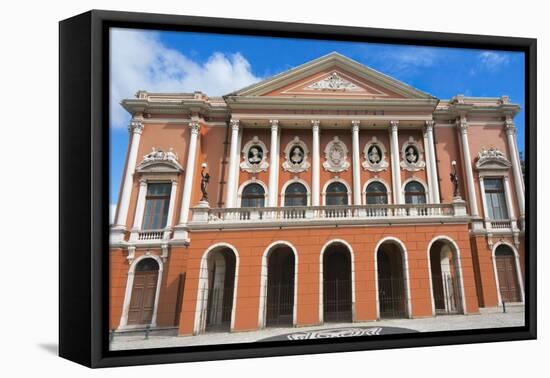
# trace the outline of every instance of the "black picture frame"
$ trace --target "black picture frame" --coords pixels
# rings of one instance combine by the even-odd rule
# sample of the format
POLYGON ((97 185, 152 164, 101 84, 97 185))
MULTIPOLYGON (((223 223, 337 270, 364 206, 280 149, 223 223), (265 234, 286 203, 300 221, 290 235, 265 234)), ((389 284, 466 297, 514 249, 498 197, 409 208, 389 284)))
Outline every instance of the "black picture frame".
POLYGON ((59 279, 59 353, 62 357, 89 367, 103 367, 289 355, 488 342, 535 339, 537 334, 536 301, 536 216, 537 209, 536 176, 536 71, 537 49, 536 39, 338 26, 243 20, 93 10, 60 22, 59 83, 60 170, 59 279), (130 351, 109 351, 108 312, 108 237, 109 105, 108 32, 111 27, 208 32, 247 35, 256 35, 417 45, 491 49, 525 52, 526 107, 525 111, 526 171, 526 204, 527 212, 525 272, 525 327, 519 327, 378 336, 367 340, 361 337, 324 340, 306 340, 299 343, 283 342, 200 346, 180 348, 145 349, 130 351))

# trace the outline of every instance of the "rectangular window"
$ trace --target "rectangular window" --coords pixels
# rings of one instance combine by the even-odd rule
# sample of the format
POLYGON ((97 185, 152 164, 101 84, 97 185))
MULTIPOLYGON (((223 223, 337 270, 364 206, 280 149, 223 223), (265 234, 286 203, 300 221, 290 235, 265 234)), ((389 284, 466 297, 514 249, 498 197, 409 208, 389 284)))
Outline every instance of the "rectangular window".
POLYGON ((143 229, 147 230, 158 229, 162 229, 166 227, 171 190, 171 183, 148 183, 143 224, 143 229))
POLYGON ((487 206, 488 213, 488 217, 491 219, 498 220, 509 219, 508 210, 506 205, 506 201, 504 187, 502 178, 484 178, 485 194, 485 198, 487 206))

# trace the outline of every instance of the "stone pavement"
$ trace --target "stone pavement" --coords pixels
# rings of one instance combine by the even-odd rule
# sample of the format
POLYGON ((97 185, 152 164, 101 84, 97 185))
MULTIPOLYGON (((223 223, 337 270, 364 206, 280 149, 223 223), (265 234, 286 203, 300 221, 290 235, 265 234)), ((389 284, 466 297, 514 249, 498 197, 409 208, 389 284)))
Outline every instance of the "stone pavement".
POLYGON ((395 333, 394 327, 403 329, 402 332, 421 332, 508 327, 523 326, 525 321, 524 306, 507 307, 507 312, 503 314, 501 308, 480 309, 480 314, 464 315, 447 315, 416 319, 395 319, 365 322, 345 323, 333 323, 315 326, 291 328, 287 327, 262 329, 257 331, 208 333, 195 336, 177 336, 177 329, 170 329, 162 331, 153 331, 146 341, 143 331, 124 334, 116 334, 110 346, 112 350, 121 350, 218 344, 242 343, 283 339, 290 334, 299 336, 290 336, 294 339, 304 338, 303 333, 332 333, 332 335, 323 337, 344 337, 353 336, 353 331, 362 334, 375 334, 395 333), (335 336, 333 331, 340 335, 335 336), (361 329, 366 330, 362 333, 361 329))

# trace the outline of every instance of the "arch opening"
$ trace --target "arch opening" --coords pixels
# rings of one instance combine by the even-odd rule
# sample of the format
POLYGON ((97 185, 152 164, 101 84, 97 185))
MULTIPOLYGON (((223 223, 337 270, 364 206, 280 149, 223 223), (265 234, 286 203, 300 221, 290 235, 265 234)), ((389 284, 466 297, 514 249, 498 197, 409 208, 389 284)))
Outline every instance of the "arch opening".
POLYGON ((287 246, 276 246, 269 254, 267 258, 267 284, 265 316, 265 324, 268 327, 281 326, 292 326, 294 322, 295 269, 295 258, 293 250, 287 246))
POLYGON ((405 273, 405 264, 402 250, 399 245, 391 241, 386 241, 380 245, 377 251, 378 296, 379 310, 379 314, 380 318, 404 318, 408 317, 407 279, 405 273))
POLYGON ((351 322, 353 318, 352 291, 352 264, 351 253, 346 245, 339 243, 334 243, 327 248, 323 255, 323 320, 326 322, 351 322))
POLYGON ((458 314, 464 312, 463 305, 460 265, 458 254, 453 245, 449 242, 445 240, 437 240, 431 245, 429 253, 432 290, 434 311, 436 315, 449 314, 458 314))
POLYGON ((160 267, 156 260, 152 258, 145 258, 138 262, 135 268, 132 287, 131 296, 128 312, 127 325, 148 325, 153 323, 153 318, 154 314, 156 297, 159 274, 160 267))
POLYGON ((521 286, 518 277, 518 268, 516 262, 516 256, 511 247, 505 244, 501 244, 496 247, 494 254, 500 297, 501 302, 521 302, 522 300, 521 286))
POLYGON ((234 252, 228 247, 220 247, 210 252, 206 259, 206 283, 202 287, 202 292, 201 297, 203 302, 201 314, 201 329, 205 332, 212 332, 229 331, 231 327, 233 312, 236 266, 236 257, 234 252))

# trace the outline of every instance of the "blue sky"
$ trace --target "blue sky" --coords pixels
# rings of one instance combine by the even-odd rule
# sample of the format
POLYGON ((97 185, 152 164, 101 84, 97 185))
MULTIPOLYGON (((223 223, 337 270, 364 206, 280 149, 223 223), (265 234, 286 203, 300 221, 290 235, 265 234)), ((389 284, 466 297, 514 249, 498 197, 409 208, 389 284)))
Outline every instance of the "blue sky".
POLYGON ((113 29, 111 33, 111 98, 110 125, 111 147, 110 176, 110 204, 116 204, 118 195, 128 139, 127 127, 130 117, 119 105, 122 98, 132 98, 137 90, 187 92, 199 90, 211 95, 222 95, 334 51, 339 53, 442 99, 448 99, 458 94, 469 96, 490 97, 510 96, 511 101, 520 105, 523 110, 515 117, 520 152, 524 150, 524 53, 481 50, 363 43, 289 39, 283 38, 238 36, 180 32, 162 32, 135 30, 113 29))

